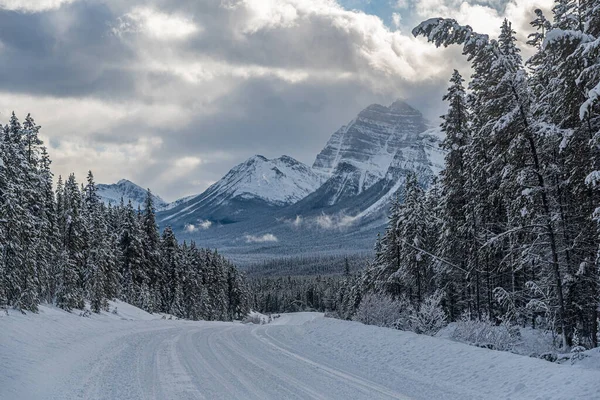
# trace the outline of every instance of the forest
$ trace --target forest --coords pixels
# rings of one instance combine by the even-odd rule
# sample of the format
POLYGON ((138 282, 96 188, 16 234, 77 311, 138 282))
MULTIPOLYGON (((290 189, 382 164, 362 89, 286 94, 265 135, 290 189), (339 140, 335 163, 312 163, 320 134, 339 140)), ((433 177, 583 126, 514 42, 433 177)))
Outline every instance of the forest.
POLYGON ((104 205, 97 194, 93 174, 89 172, 85 184, 79 185, 72 173, 64 182, 60 176, 54 191, 50 157, 39 136, 39 127, 29 114, 21 125, 14 112, 0 136, 0 240, 2 254, 0 260, 0 308, 35 312, 41 303, 53 304, 66 310, 89 309, 94 312, 108 311, 108 300, 120 299, 150 312, 168 313, 176 317, 197 320, 228 320, 243 318, 249 311, 249 295, 245 279, 236 267, 215 251, 198 248, 195 243, 179 243, 170 227, 164 227, 161 235, 155 219, 152 197, 148 191, 144 208, 135 210, 130 203, 113 207, 104 205))
POLYGON ((361 273, 338 277, 302 279, 293 277, 253 282, 262 297, 255 297, 254 304, 262 309, 282 311, 294 303, 331 311, 342 318, 369 322, 376 313, 382 325, 434 333, 442 327, 434 321, 487 321, 493 325, 530 327, 552 332, 560 338, 562 349, 598 347, 598 310, 600 295, 600 271, 598 266, 600 203, 600 7, 596 1, 556 1, 551 20, 538 9, 531 24, 536 30, 526 43, 536 50, 531 58, 523 62, 511 22, 505 20, 496 40, 449 19, 437 18, 423 22, 412 31, 437 46, 461 45, 473 73, 466 88, 461 74, 455 70, 444 98, 449 108, 440 125, 445 135, 445 170, 434 182, 418 182, 416 176, 408 174, 404 188, 390 207, 387 228, 376 240, 374 257, 361 273), (282 289, 293 299, 275 297, 282 289))
MULTIPOLYGON (((598 346, 599 269, 598 265, 600 205, 598 187, 600 179, 600 6, 597 1, 556 1, 551 20, 538 9, 531 24, 537 30, 526 44, 535 48, 535 54, 524 63, 510 22, 505 20, 497 39, 492 39, 450 19, 436 18, 424 22, 413 30, 414 36, 423 36, 437 46, 461 45, 473 71, 467 89, 460 73, 454 70, 445 99, 449 107, 441 125, 446 137, 443 145, 446 150, 445 169, 436 182, 417 182, 415 176, 408 176, 405 189, 391 207, 387 228, 375 244, 376 257, 347 291, 353 298, 346 304, 357 304, 366 293, 383 293, 418 309, 433 298, 444 311, 448 322, 466 318, 552 330, 560 336, 564 349, 577 345, 589 348, 598 346)), ((348 309, 344 316, 350 316, 356 310, 348 309)))

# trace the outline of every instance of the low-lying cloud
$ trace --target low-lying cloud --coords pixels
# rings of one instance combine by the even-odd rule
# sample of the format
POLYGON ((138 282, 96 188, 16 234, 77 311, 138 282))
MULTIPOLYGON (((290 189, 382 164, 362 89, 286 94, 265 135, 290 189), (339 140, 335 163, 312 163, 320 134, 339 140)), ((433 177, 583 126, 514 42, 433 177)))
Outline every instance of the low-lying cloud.
POLYGON ((342 213, 338 214, 330 214, 322 213, 322 215, 306 217, 299 215, 294 219, 279 220, 279 221, 291 226, 295 229, 304 228, 313 228, 328 230, 343 230, 352 226, 360 218, 357 216, 350 216, 342 213))
POLYGON ((245 239, 246 243, 261 243, 278 242, 278 238, 274 235, 269 233, 261 236, 247 235, 246 234, 245 239))
POLYGON ((212 225, 212 222, 207 220, 203 221, 204 220, 199 220, 197 224, 187 224, 185 227, 185 231, 188 233, 192 233, 196 232, 200 230, 205 230, 209 229, 212 225))

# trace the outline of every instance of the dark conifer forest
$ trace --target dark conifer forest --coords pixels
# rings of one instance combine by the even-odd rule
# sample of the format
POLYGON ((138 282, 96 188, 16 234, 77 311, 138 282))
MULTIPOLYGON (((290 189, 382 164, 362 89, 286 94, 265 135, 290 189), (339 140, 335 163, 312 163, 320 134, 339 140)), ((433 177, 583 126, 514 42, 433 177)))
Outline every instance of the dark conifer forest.
POLYGON ((194 243, 179 243, 170 227, 165 227, 161 234, 156 222, 150 190, 143 209, 134 209, 130 203, 107 207, 99 198, 92 171, 81 185, 72 174, 64 181, 60 176, 54 191, 50 158, 39 136, 39 127, 29 114, 21 125, 14 112, 0 137, 0 240, 2 253, 0 263, 0 307, 35 312, 41 303, 53 304, 66 310, 84 309, 88 303, 92 312, 108 311, 108 300, 120 299, 149 312, 169 313, 177 317, 195 320, 228 320, 243 318, 249 312, 249 296, 244 277, 236 268, 216 251, 201 249, 194 243))
POLYGON ((466 313, 470 319, 488 318, 493 321, 550 329, 561 336, 564 348, 576 344, 594 348, 598 345, 599 249, 600 104, 600 72, 598 61, 600 54, 600 9, 596 1, 558 1, 549 19, 538 9, 531 25, 537 29, 526 44, 535 48, 534 56, 523 63, 511 23, 505 20, 498 38, 492 39, 450 19, 437 18, 426 21, 413 30, 414 36, 423 36, 437 46, 461 45, 473 71, 468 88, 459 73, 454 70, 445 99, 449 109, 443 117, 442 129, 445 134, 446 164, 439 181, 427 182, 428 190, 413 177, 409 177, 400 200, 391 205, 388 227, 376 243, 376 256, 349 293, 384 292, 396 298, 404 297, 416 308, 433 296, 438 296, 449 321, 456 321, 466 313))
POLYGON ((511 23, 505 19, 499 36, 493 39, 451 19, 435 18, 424 22, 412 31, 437 46, 460 45, 474 72, 467 87, 459 71, 454 70, 444 99, 449 107, 441 126, 444 133, 445 168, 438 180, 420 183, 414 174, 407 177, 405 186, 391 206, 387 227, 377 239, 374 257, 362 273, 333 278, 296 278, 254 281, 254 304, 261 309, 282 311, 300 304, 333 311, 343 318, 355 317, 363 297, 373 294, 383 295, 382 301, 394 300, 413 312, 432 305, 441 309, 448 322, 464 319, 489 321, 553 331, 560 336, 563 348, 579 345, 589 348, 598 346, 598 307, 600 276, 598 265, 600 202, 598 187, 600 176, 600 71, 600 9, 596 1, 557 1, 549 18, 537 9, 531 25, 537 30, 526 43, 536 51, 529 60, 523 61, 511 23), (281 290, 291 294, 287 297, 274 296, 281 290))

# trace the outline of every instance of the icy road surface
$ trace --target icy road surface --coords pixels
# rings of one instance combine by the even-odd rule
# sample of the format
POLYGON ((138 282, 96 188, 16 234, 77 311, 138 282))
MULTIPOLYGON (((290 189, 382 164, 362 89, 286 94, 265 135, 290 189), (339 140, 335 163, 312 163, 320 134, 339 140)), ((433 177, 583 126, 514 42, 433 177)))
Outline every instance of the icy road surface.
POLYGON ((39 315, 12 315, 0 317, 0 399, 132 399, 435 399, 596 399, 600 390, 600 373, 505 353, 476 348, 441 339, 325 318, 321 314, 305 313, 283 315, 268 325, 174 321, 150 319, 123 320, 107 315, 84 318, 52 308, 43 308, 39 315))

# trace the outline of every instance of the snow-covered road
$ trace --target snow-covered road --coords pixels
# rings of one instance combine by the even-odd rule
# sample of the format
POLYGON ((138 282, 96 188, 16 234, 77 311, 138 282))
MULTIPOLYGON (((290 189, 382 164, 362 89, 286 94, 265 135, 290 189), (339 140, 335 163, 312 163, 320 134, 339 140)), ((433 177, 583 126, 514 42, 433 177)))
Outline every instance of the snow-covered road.
POLYGON ((592 398, 600 392, 600 373, 504 353, 475 348, 441 339, 323 318, 321 314, 303 313, 285 315, 268 325, 150 320, 123 321, 108 318, 96 320, 72 316, 50 308, 43 315, 0 317, 0 399, 342 399, 397 399, 592 398))

